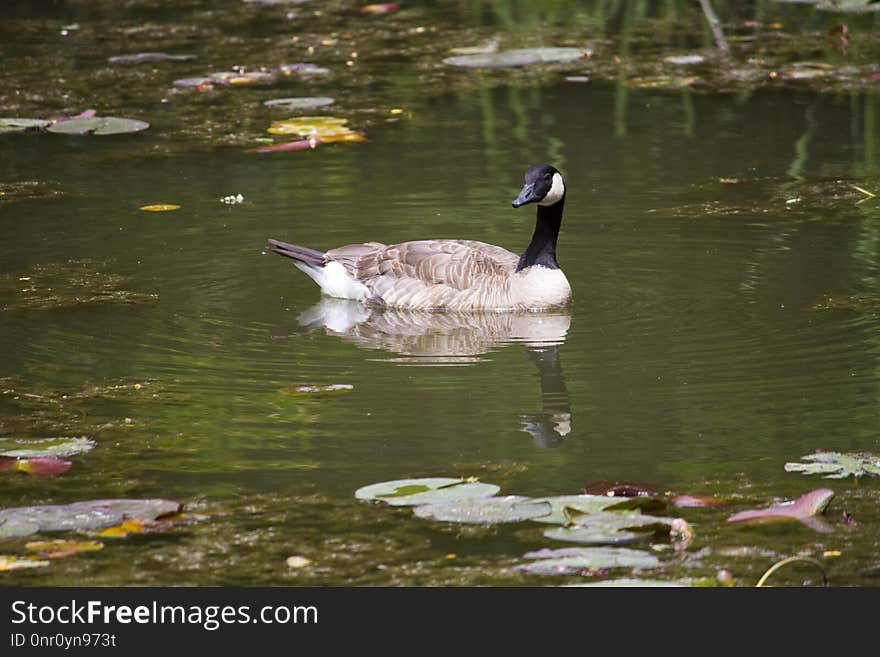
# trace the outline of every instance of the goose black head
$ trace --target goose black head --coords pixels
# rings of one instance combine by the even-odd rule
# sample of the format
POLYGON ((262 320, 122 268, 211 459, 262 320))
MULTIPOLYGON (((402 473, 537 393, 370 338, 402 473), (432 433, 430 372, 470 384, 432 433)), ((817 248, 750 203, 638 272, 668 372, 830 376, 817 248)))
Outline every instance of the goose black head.
POLYGON ((516 208, 529 203, 535 202, 542 206, 553 206, 565 197, 565 186, 561 175, 557 169, 548 165, 530 167, 525 173, 525 183, 517 198, 513 201, 512 206, 516 208))

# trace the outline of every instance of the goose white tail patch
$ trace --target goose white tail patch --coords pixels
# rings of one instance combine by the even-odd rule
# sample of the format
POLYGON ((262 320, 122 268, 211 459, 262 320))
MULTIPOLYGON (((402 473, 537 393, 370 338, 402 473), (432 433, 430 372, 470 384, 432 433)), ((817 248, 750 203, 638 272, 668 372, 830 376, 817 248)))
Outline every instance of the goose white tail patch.
POLYGON ((341 263, 332 261, 321 267, 301 262, 295 261, 295 266, 312 278, 320 287, 323 293, 333 297, 363 301, 370 296, 368 288, 349 274, 341 263))
POLYGON ((558 173, 554 173, 551 187, 549 191, 542 200, 538 202, 538 205, 545 206, 551 206, 558 202, 563 196, 565 192, 565 188, 562 176, 558 173))

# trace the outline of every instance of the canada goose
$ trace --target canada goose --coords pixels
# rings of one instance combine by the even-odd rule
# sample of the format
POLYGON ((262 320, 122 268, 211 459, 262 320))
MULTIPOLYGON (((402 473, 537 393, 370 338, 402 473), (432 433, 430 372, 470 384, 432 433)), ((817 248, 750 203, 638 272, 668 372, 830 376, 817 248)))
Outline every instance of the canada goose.
POLYGON ((571 299, 571 287, 556 260, 556 246, 565 200, 565 186, 560 172, 551 165, 530 167, 525 173, 525 184, 512 204, 514 209, 532 202, 538 204, 536 223, 531 241, 521 257, 501 247, 477 241, 448 239, 413 241, 390 245, 375 242, 347 245, 325 252, 269 239, 274 253, 292 258, 296 266, 316 281, 325 294, 390 307, 414 310, 538 310, 565 305, 571 299))

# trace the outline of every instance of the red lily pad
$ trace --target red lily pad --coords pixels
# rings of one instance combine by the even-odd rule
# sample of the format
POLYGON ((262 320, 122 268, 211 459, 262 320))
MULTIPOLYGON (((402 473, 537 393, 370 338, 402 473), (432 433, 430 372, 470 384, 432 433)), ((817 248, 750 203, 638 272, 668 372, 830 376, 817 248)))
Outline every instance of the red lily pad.
POLYGON ((824 531, 821 527, 808 521, 815 520, 816 516, 821 515, 835 494, 832 490, 825 488, 820 488, 805 494, 793 501, 774 505, 764 509, 748 510, 737 513, 729 517, 726 521, 731 523, 742 522, 750 522, 761 523, 794 520, 805 522, 819 531, 824 531))
POLYGON ((71 462, 52 457, 35 457, 37 458, 17 459, 0 459, 0 471, 19 472, 41 477, 52 476, 63 473, 71 467, 71 462))

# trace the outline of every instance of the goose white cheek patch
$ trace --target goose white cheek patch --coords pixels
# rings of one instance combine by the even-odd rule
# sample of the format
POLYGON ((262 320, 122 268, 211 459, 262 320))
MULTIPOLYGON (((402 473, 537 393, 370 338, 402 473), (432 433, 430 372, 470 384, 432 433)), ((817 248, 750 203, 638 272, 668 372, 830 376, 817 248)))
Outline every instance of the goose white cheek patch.
POLYGON ((545 206, 549 206, 558 202, 563 196, 565 192, 565 189, 562 177, 559 173, 554 173, 550 190, 542 200, 538 202, 538 205, 545 206))

